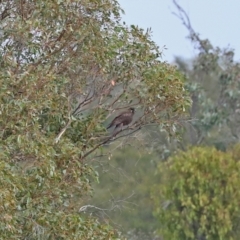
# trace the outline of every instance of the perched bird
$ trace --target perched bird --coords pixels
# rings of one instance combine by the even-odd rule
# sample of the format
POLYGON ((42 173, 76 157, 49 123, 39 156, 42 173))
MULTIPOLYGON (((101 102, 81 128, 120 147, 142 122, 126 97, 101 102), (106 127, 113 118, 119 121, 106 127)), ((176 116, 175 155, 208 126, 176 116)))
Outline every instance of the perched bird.
POLYGON ((134 108, 129 108, 128 110, 122 113, 113 119, 113 120, 107 128, 108 129, 114 126, 115 126, 115 131, 118 127, 122 127, 131 123, 133 119, 133 117, 135 110, 134 108))

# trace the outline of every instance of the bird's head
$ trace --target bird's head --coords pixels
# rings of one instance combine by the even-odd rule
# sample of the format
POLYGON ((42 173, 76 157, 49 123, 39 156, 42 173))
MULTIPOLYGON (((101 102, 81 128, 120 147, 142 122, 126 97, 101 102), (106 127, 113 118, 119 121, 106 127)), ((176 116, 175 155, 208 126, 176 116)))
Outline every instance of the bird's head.
POLYGON ((135 110, 134 108, 129 108, 129 111, 134 114, 135 110))

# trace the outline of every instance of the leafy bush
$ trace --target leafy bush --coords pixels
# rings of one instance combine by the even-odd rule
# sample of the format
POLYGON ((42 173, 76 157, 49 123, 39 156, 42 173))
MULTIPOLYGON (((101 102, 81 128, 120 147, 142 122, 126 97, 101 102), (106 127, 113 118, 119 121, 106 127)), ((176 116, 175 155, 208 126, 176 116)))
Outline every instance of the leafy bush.
POLYGON ((188 239, 207 239, 211 240, 220 239, 239 239, 240 233, 240 193, 239 189, 240 181, 240 155, 238 154, 237 147, 226 152, 219 151, 214 148, 205 147, 196 147, 184 152, 179 152, 166 163, 159 165, 158 173, 162 178, 162 183, 154 186, 152 195, 155 203, 155 215, 159 221, 160 226, 159 229, 160 233, 167 239, 187 240, 188 239))

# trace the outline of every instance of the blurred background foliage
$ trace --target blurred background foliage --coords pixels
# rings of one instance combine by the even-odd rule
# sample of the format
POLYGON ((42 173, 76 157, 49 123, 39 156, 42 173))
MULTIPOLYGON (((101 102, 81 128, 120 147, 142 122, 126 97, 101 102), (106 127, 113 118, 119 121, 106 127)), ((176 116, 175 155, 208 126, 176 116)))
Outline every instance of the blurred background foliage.
MULTIPOLYGON (((102 173, 100 184, 95 185, 96 194, 92 201, 96 204, 103 205, 115 203, 116 208, 114 212, 108 213, 112 222, 119 224, 120 229, 127 234, 128 239, 164 239, 186 239, 239 239, 239 188, 239 144, 239 129, 240 113, 239 109, 240 79, 240 63, 234 61, 234 50, 230 48, 221 49, 212 45, 209 39, 203 39, 192 29, 191 24, 184 11, 180 6, 176 5, 179 12, 180 19, 189 31, 189 39, 193 44, 194 48, 198 50, 198 55, 189 61, 176 56, 175 63, 187 79, 186 88, 191 95, 192 105, 189 112, 190 118, 180 123, 183 127, 180 134, 180 140, 166 135, 156 127, 149 127, 146 132, 144 140, 148 147, 149 154, 140 150, 142 145, 138 146, 139 150, 127 149, 121 149, 121 160, 117 157, 110 158, 107 166, 112 169, 102 173), (125 198, 131 196, 122 207, 123 201, 119 204, 116 200, 125 198), (199 148, 191 148, 191 146, 202 146, 199 148), (179 149, 185 152, 180 154, 179 149), (123 190, 126 195, 121 195, 123 190), (170 156, 174 156, 172 161, 170 156), (177 188, 177 192, 173 188, 177 188)), ((94 212, 100 216, 105 213, 94 212)))

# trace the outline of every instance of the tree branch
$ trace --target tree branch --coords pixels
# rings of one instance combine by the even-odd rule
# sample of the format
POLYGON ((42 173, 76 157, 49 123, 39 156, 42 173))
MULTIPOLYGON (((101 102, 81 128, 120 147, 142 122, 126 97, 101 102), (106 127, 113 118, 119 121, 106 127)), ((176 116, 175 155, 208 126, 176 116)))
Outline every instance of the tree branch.
MULTIPOLYGON (((101 146, 105 144, 110 141, 112 137, 117 135, 121 132, 125 131, 129 129, 129 126, 128 128, 122 129, 121 129, 113 135, 113 134, 110 136, 105 140, 97 145, 93 148, 87 152, 81 157, 81 161, 97 149, 101 146)), ((140 127, 138 128, 133 131, 129 133, 118 137, 119 138, 115 138, 111 141, 114 141, 122 137, 128 136, 129 135, 135 132, 140 130, 142 128, 140 127)))
POLYGON ((198 43, 199 45, 199 49, 203 50, 205 52, 209 51, 208 50, 209 44, 206 45, 206 41, 200 39, 199 34, 196 33, 193 28, 191 24, 191 22, 188 15, 184 9, 178 4, 176 0, 173 0, 173 3, 176 7, 179 13, 171 12, 181 20, 183 25, 187 28, 190 33, 190 37, 193 41, 198 43))
MULTIPOLYGON (((114 209, 119 207, 119 205, 115 204, 110 208, 100 208, 93 205, 86 205, 82 206, 79 210, 79 212, 84 212, 89 208, 93 208, 100 211, 110 211, 114 210, 114 209)), ((128 203, 132 203, 127 201, 126 200, 132 197, 135 193, 133 191, 132 194, 124 199, 122 199, 114 201, 114 203, 124 202, 128 203)))

